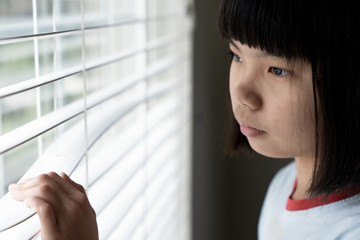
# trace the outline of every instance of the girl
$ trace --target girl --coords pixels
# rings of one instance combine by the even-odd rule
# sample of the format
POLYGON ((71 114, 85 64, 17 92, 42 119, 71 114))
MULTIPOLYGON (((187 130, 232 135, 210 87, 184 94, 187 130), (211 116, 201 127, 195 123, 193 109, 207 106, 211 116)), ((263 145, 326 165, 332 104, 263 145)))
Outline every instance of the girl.
POLYGON ((228 41, 232 59, 230 71, 230 94, 233 113, 233 125, 231 145, 233 150, 237 150, 244 144, 261 154, 271 157, 282 158, 293 157, 295 161, 280 171, 272 181, 263 205, 258 228, 259 239, 360 239, 360 99, 360 74, 359 68, 360 42, 355 36, 360 26, 360 16, 354 2, 324 1, 316 0, 307 5, 305 1, 291 0, 223 0, 220 7, 219 23, 221 35, 228 41))
MULTIPOLYGON (((263 207, 259 223, 259 239, 360 239, 360 150, 358 136, 360 136, 360 76, 358 56, 360 56, 360 44, 356 34, 360 26, 360 16, 354 3, 316 0, 307 5, 304 1, 292 0, 223 0, 220 7, 219 21, 221 34, 229 43, 232 59, 230 74, 230 92, 233 114, 232 149, 237 150, 244 145, 250 146, 254 150, 269 157, 293 157, 295 161, 283 169, 276 175, 269 188, 263 207)), ((88 239, 97 238, 95 215, 81 187, 73 182, 65 175, 60 176, 50 173, 17 185, 12 185, 10 189, 15 199, 22 201, 39 213, 42 229, 42 239, 88 239)))

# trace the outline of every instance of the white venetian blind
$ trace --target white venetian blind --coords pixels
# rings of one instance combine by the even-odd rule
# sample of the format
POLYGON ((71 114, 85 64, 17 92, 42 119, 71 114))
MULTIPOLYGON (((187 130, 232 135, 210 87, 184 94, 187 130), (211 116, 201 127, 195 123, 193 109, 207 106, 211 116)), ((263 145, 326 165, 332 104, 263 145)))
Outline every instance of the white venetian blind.
POLYGON ((40 239, 40 226, 37 214, 9 197, 7 187, 10 183, 51 171, 64 172, 87 189, 89 199, 96 212, 100 239, 190 239, 191 133, 192 77, 191 73, 193 17, 191 0, 0 0, 0 211, 0 239, 40 239))

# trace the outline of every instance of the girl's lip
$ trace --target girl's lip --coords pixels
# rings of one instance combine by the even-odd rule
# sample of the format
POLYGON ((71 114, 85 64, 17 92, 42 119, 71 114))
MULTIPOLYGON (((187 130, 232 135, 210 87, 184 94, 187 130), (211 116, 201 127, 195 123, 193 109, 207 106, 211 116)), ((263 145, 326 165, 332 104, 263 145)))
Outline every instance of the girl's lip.
POLYGON ((242 123, 241 125, 240 123, 240 130, 244 136, 245 135, 247 137, 253 137, 261 135, 265 133, 264 131, 254 128, 246 124, 242 123))

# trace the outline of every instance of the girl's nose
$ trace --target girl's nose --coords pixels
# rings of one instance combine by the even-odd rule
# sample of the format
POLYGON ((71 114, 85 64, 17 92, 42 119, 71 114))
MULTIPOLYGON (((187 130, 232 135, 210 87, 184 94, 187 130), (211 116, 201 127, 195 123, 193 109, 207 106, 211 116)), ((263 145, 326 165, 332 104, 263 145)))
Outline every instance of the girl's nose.
POLYGON ((236 97, 235 99, 236 103, 245 107, 247 107, 252 110, 257 110, 261 107, 262 103, 260 96, 254 91, 253 90, 246 86, 239 85, 235 91, 236 91, 236 97))
POLYGON ((231 89, 233 97, 236 104, 247 107, 252 110, 256 110, 262 107, 262 99, 259 90, 256 86, 256 77, 260 77, 255 74, 247 75, 243 74, 235 79, 231 79, 232 83, 231 84, 233 89, 231 89))

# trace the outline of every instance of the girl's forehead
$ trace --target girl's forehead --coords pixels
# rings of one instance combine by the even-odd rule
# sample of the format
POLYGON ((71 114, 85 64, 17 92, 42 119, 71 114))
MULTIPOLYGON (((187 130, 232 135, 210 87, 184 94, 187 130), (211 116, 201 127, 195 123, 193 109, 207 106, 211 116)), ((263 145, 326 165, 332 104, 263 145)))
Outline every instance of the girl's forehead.
POLYGON ((290 61, 287 58, 278 56, 271 54, 265 50, 263 50, 259 48, 249 47, 248 45, 240 43, 241 42, 234 40, 230 40, 229 43, 230 47, 243 56, 250 56, 258 59, 275 61, 284 64, 289 65, 290 62, 294 62, 295 61, 290 61))
POLYGON ((250 54, 260 58, 278 58, 279 60, 283 59, 282 60, 286 58, 284 57, 282 57, 271 54, 265 50, 259 49, 261 48, 250 47, 247 45, 240 42, 236 40, 230 39, 228 39, 229 45, 236 49, 239 53, 246 55, 250 55, 250 54))
POLYGON ((254 55, 257 57, 267 57, 274 56, 268 53, 269 52, 264 51, 259 48, 251 48, 247 45, 241 44, 240 42, 236 41, 232 41, 228 43, 232 46, 238 50, 241 54, 248 55, 254 55))

